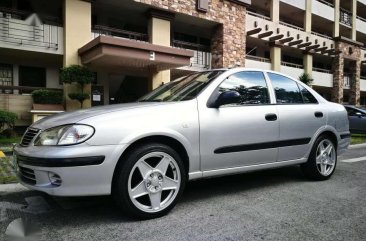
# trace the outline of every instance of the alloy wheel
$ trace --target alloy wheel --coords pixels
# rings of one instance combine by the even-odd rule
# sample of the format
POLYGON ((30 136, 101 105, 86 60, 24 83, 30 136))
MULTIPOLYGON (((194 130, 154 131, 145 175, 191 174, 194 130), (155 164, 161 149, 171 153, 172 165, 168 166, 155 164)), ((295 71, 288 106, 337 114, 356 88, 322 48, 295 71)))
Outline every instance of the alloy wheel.
POLYGON ((165 152, 151 152, 140 158, 135 164, 131 170, 128 181, 128 193, 131 201, 136 207, 145 212, 153 213, 158 212, 168 207, 175 199, 179 191, 181 180, 181 175, 179 167, 175 159, 165 152))
POLYGON ((316 155, 316 165, 318 170, 323 176, 327 176, 331 174, 333 171, 335 167, 336 161, 336 152, 333 144, 330 140, 326 139, 323 139, 319 144, 317 148, 316 155))

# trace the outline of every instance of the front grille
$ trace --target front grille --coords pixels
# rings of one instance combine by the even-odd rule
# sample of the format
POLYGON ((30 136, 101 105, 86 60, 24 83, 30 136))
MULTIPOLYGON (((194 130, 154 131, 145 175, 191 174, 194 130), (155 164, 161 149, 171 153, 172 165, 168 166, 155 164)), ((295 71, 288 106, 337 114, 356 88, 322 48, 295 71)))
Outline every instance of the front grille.
POLYGON ((29 128, 28 128, 22 138, 21 143, 22 146, 27 146, 33 141, 34 137, 38 134, 40 130, 39 129, 29 128))
POLYGON ((31 185, 35 185, 36 183, 36 178, 33 170, 31 170, 31 169, 19 166, 19 175, 21 180, 26 183, 31 185))

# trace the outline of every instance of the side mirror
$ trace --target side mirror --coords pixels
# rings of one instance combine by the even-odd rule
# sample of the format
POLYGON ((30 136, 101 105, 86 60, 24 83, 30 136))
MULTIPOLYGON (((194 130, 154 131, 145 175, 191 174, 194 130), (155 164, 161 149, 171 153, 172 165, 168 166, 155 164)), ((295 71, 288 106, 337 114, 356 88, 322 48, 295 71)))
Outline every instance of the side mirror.
POLYGON ((232 104, 238 103, 240 100, 240 94, 236 91, 231 90, 231 91, 222 92, 218 97, 213 106, 215 108, 217 108, 223 105, 232 104))

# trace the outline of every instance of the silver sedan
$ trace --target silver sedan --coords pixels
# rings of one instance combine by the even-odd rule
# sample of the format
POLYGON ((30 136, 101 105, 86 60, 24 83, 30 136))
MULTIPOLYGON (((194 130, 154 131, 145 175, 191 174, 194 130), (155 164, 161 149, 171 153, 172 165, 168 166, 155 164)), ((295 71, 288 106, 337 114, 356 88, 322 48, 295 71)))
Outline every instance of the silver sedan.
POLYGON ((349 126, 346 109, 341 105, 328 102, 313 90, 300 82, 280 73, 253 69, 236 68, 211 70, 192 74, 166 84, 143 97, 135 103, 105 106, 56 115, 40 120, 28 128, 21 142, 14 150, 14 158, 19 178, 22 184, 30 188, 58 196, 113 195, 118 206, 128 214, 142 218, 152 218, 164 215, 173 208, 183 191, 187 181, 196 179, 299 164, 305 176, 317 180, 326 180, 334 173, 338 155, 348 148, 350 140, 349 126))

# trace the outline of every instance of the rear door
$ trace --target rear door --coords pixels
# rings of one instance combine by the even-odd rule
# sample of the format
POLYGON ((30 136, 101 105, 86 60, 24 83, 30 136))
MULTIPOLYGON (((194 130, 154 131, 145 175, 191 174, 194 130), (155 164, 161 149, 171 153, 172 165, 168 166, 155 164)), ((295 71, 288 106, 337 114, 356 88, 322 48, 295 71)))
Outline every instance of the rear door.
POLYGON ((314 96, 300 84, 293 80, 283 75, 267 72, 275 92, 277 111, 279 116, 280 134, 279 141, 278 161, 282 161, 293 160, 303 158, 311 147, 310 144, 311 139, 322 126, 326 124, 326 119, 325 112, 319 104, 314 96))

